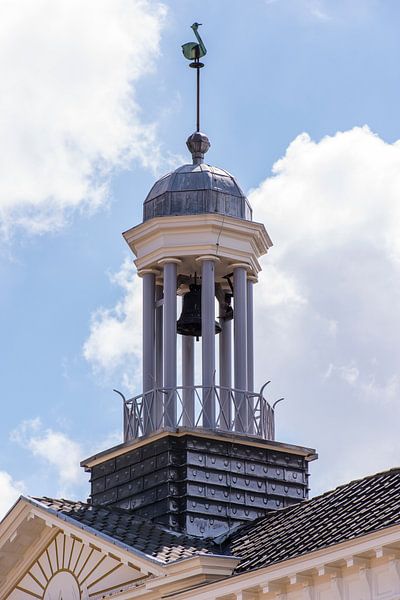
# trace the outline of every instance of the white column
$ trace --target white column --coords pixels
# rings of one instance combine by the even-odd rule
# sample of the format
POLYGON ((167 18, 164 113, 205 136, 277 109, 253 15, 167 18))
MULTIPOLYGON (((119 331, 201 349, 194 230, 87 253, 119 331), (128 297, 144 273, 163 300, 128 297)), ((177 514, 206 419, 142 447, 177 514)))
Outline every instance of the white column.
POLYGON ((155 292, 156 307, 155 316, 155 387, 157 391, 154 408, 154 418, 155 428, 158 429, 162 426, 163 402, 163 397, 162 392, 158 391, 163 387, 163 287, 161 281, 156 281, 155 292))
POLYGON ((182 383, 183 389, 182 393, 183 403, 183 415, 182 424, 186 427, 194 427, 195 423, 194 385, 194 371, 195 365, 194 342, 194 336, 182 336, 182 383))
MULTIPOLYGON (((247 282, 247 387, 248 391, 253 392, 254 390, 254 336, 253 313, 253 290, 254 284, 258 279, 252 275, 248 275, 247 282)), ((256 433, 256 424, 254 418, 254 398, 250 397, 248 399, 248 433, 256 433)))
POLYGON ((164 387, 167 391, 164 395, 164 425, 167 427, 176 427, 176 399, 177 373, 177 332, 176 328, 177 314, 177 264, 181 263, 180 259, 168 258, 159 262, 163 267, 164 291, 164 311, 163 326, 164 330, 163 343, 164 365, 164 387))
MULTIPOLYGON (((242 263, 232 264, 234 280, 233 284, 234 288, 234 380, 236 389, 245 392, 247 389, 247 270, 248 266, 242 263)), ((248 414, 245 393, 236 393, 235 398, 235 431, 247 432, 248 422, 248 414)))
POLYGON ((215 429, 215 395, 214 391, 215 373, 215 262, 220 259, 211 255, 207 255, 195 259, 202 264, 201 299, 201 314, 202 336, 202 375, 203 397, 203 427, 210 429, 215 429))
POLYGON ((155 388, 155 275, 155 271, 151 269, 145 269, 138 274, 142 277, 143 300, 142 321, 143 325, 142 342, 142 363, 143 407, 143 432, 145 435, 151 432, 154 428, 154 424, 152 421, 152 407, 154 400, 154 394, 151 390, 155 388))
MULTIPOLYGON (((232 319, 227 320, 221 317, 219 321, 222 330, 219 336, 219 362, 220 374, 219 381, 221 389, 220 390, 220 402, 221 414, 220 425, 223 430, 230 430, 231 426, 231 394, 230 389, 232 385, 232 319)), ((220 311, 223 312, 223 304, 220 304, 220 311)))
POLYGON ((253 314, 253 288, 254 284, 258 279, 250 274, 247 279, 247 389, 250 391, 254 391, 254 337, 253 314))

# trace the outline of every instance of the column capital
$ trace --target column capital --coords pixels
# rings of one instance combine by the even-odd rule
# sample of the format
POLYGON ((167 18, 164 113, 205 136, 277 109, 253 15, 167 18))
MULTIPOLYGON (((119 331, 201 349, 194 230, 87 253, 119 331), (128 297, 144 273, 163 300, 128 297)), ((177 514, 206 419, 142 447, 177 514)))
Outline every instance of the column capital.
POLYGON ((258 283, 258 277, 252 273, 249 273, 247 277, 247 280, 250 282, 254 283, 258 283))
POLYGON ((220 262, 220 258, 215 255, 204 255, 197 257, 195 260, 200 263, 205 261, 208 260, 216 262, 220 262))
POLYGON ((153 274, 156 276, 160 275, 160 271, 156 269, 148 268, 146 269, 142 269, 137 272, 138 276, 141 277, 148 274, 153 274))
POLYGON ((230 264, 230 268, 234 269, 239 268, 243 268, 249 271, 251 270, 251 266, 247 263, 243 262, 240 262, 236 263, 230 264))
POLYGON ((169 257, 159 260, 157 264, 161 266, 163 266, 166 264, 174 264, 178 265, 182 263, 182 260, 178 258, 172 257, 169 257))

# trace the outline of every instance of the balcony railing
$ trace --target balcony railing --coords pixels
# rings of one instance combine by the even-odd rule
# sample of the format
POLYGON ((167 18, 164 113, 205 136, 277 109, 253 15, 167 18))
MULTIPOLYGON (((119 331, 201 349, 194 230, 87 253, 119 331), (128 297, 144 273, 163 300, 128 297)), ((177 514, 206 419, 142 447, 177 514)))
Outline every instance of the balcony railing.
POLYGON ((274 418, 274 410, 263 396, 264 385, 259 393, 227 388, 216 385, 208 388, 202 386, 184 387, 180 386, 172 389, 154 389, 128 400, 124 400, 124 437, 125 441, 136 439, 162 429, 174 429, 180 427, 192 429, 197 428, 226 432, 233 432, 255 436, 263 439, 274 440, 275 435, 274 418))

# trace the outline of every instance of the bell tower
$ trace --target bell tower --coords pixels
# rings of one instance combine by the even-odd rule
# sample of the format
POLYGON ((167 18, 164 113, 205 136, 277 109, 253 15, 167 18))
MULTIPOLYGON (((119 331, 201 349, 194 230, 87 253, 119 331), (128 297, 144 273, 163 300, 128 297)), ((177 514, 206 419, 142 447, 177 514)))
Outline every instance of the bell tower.
POLYGON ((197 132, 189 137, 187 145, 192 155, 192 163, 179 168, 156 183, 145 200, 143 222, 123 234, 135 256, 138 273, 143 282, 143 395, 126 406, 125 435, 127 439, 150 434, 165 426, 175 428, 180 426, 227 431, 273 437, 273 413, 261 395, 254 391, 253 338, 253 287, 260 269, 258 260, 272 244, 263 224, 252 222, 249 204, 233 176, 224 170, 204 164, 204 154, 211 144, 205 134, 197 132), (195 379, 195 350, 201 359, 201 374, 195 379), (183 296, 182 313, 177 321, 177 296, 183 296))
POLYGON ((263 224, 253 221, 250 204, 233 176, 225 170, 203 162, 211 142, 200 130, 199 101, 201 58, 206 51, 195 24, 193 28, 200 44, 184 44, 183 50, 197 74, 197 129, 186 142, 192 161, 164 176, 154 184, 144 202, 143 221, 123 234, 134 256, 143 291, 143 359, 142 390, 134 398, 124 401, 124 443, 82 462, 91 473, 91 499, 92 503, 119 506, 172 528, 203 537, 219 535, 236 524, 251 520, 271 510, 298 502, 308 497, 308 462, 317 457, 313 449, 275 442, 274 406, 264 397, 266 384, 257 392, 254 385, 253 298, 260 267, 259 259, 268 252, 272 242, 263 224), (182 313, 178 316, 178 298, 182 298, 182 313))

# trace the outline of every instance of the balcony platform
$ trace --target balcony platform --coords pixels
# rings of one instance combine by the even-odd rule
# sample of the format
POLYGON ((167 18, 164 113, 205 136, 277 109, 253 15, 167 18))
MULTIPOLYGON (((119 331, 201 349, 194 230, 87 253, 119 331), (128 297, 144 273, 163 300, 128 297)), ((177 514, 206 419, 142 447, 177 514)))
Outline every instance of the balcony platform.
POLYGON ((263 394, 266 384, 257 392, 241 390, 215 385, 211 387, 196 386, 188 387, 179 386, 172 389, 159 388, 151 390, 128 400, 124 400, 124 441, 130 441, 163 429, 184 427, 189 429, 200 428, 211 431, 222 432, 233 432, 239 434, 245 434, 268 440, 275 440, 274 406, 269 405, 263 394))

